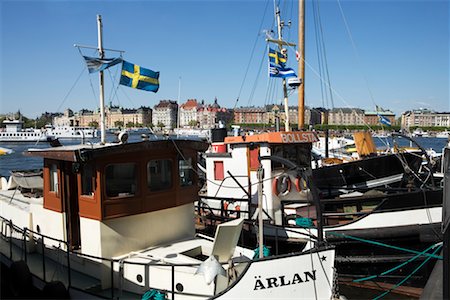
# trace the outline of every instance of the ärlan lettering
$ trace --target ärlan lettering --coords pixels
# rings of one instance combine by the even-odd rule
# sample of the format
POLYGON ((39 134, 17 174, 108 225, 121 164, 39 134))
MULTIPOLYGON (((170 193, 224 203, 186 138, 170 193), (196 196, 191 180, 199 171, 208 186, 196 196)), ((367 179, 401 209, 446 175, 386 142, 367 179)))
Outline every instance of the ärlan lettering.
POLYGON ((304 272, 303 278, 299 273, 295 273, 290 280, 284 275, 277 277, 270 277, 263 279, 259 276, 255 277, 255 281, 254 290, 258 290, 274 288, 284 286, 295 284, 299 284, 305 282, 309 282, 310 280, 315 281, 316 279, 316 273, 315 275, 316 270, 312 270, 312 272, 304 272))

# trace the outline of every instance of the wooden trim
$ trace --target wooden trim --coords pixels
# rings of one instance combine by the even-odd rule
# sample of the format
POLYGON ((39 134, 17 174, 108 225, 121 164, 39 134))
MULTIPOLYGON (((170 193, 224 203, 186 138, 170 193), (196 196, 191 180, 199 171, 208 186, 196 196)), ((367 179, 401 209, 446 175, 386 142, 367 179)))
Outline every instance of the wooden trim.
POLYGON ((43 208, 58 212, 64 212, 64 207, 63 207, 61 195, 62 191, 62 186, 61 165, 59 161, 48 159, 44 159, 44 167, 43 171, 44 181, 44 197, 43 208), (50 182, 51 182, 50 178, 51 174, 50 173, 50 165, 56 164, 57 169, 58 187, 58 191, 56 192, 50 191, 50 182))

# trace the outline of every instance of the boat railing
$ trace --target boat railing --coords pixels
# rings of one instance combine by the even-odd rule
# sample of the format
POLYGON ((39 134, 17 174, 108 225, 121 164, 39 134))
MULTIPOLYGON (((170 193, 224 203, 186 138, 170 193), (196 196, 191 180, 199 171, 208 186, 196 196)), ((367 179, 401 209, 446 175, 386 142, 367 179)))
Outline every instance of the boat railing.
POLYGON ((206 214, 212 217, 216 216, 221 218, 223 220, 229 220, 238 218, 242 217, 247 220, 251 218, 252 207, 251 198, 235 198, 225 197, 209 196, 201 195, 198 200, 196 206, 196 213, 201 216, 206 214), (220 207, 215 206, 207 204, 212 201, 220 202, 220 207), (248 209, 243 209, 244 206, 248 209))
MULTIPOLYGON (((138 297, 142 297, 136 292, 128 292, 123 289, 125 267, 133 265, 141 266, 144 271, 140 281, 144 286, 129 281, 129 283, 136 285, 138 290, 159 289, 151 284, 151 267, 164 268, 170 269, 171 275, 170 289, 166 289, 162 291, 171 295, 170 299, 175 299, 176 295, 205 298, 213 295, 196 294, 179 291, 176 285, 175 276, 177 268, 198 268, 201 263, 177 264, 162 263, 157 261, 143 262, 126 261, 126 258, 105 258, 79 252, 71 249, 70 243, 29 229, 30 228, 16 226, 12 221, 0 216, 1 228, 0 239, 1 243, 0 248, 1 255, 7 258, 10 262, 22 260, 30 267, 33 274, 45 284, 54 280, 57 272, 61 276, 56 276, 67 288, 77 290, 90 295, 111 299, 119 298, 124 293, 138 297), (102 265, 101 273, 96 279, 91 275, 84 274, 74 266, 84 258, 102 265), (91 285, 84 287, 81 283, 80 276, 90 280, 91 285), (110 273, 105 279, 97 279, 106 275, 105 271, 110 273), (49 247, 49 240, 54 243, 53 247, 49 247), (79 279, 73 281, 73 274, 79 279), (34 263, 28 264, 31 259, 34 263), (95 281, 95 286, 91 284, 95 281)), ((224 266, 228 263, 220 263, 224 266)))

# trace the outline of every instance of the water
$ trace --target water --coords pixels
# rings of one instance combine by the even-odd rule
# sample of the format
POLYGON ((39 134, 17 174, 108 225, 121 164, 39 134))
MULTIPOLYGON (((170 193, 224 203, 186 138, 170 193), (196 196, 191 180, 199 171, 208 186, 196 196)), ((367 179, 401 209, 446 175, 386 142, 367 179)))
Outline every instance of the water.
MULTIPOLYGON (((27 149, 34 148, 45 148, 50 147, 48 143, 23 143, 0 143, 1 147, 12 149, 14 152, 8 155, 4 155, 0 156, 0 176, 10 177, 10 170, 37 169, 41 169, 43 165, 43 159, 38 157, 28 157, 23 154, 27 149)), ((444 139, 425 137, 418 137, 414 139, 425 149, 432 149, 439 153, 441 153, 448 140, 444 139)), ((378 148, 386 148, 386 142, 392 147, 393 143, 392 138, 374 138, 374 142, 378 148)), ((129 142, 140 141, 142 133, 151 134, 148 132, 138 131, 140 132, 129 132, 129 142)), ((80 140, 65 140, 61 142, 65 145, 79 144, 80 140)), ((409 142, 405 139, 399 139, 398 142, 401 146, 410 146, 409 142)), ((112 134, 107 134, 106 141, 113 141, 116 137, 112 134)), ((91 139, 90 142, 99 142, 99 139, 91 139)))
MULTIPOLYGON (((43 169, 43 159, 39 157, 30 157, 23 154, 29 149, 36 148, 42 149, 43 148, 49 148, 51 144, 44 142, 25 142, 7 143, 1 142, 0 147, 11 149, 15 152, 9 154, 0 156, 0 177, 10 177, 10 170, 18 170, 43 169)), ((128 132, 129 136, 128 141, 132 142, 139 141, 143 132, 139 131, 140 132, 128 132)), ((80 144, 82 140, 61 140, 60 142, 64 145, 73 145, 80 144)), ((116 140, 115 134, 107 134, 106 139, 107 143, 116 140)), ((97 143, 101 140, 98 138, 84 140, 87 142, 97 143)), ((149 131, 144 133, 150 135, 149 131)))

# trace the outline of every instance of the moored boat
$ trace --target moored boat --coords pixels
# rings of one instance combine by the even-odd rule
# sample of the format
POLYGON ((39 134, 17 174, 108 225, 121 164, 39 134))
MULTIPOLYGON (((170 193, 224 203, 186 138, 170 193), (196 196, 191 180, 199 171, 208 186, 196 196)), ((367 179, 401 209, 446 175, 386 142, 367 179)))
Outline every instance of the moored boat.
POLYGON ((98 130, 94 128, 90 127, 70 126, 46 126, 45 128, 48 135, 52 136, 59 139, 92 139, 98 137, 98 130))
POLYGON ((46 141, 52 138, 52 136, 48 134, 45 130, 35 129, 23 129, 23 121, 19 120, 4 120, 3 123, 5 125, 5 129, 0 131, 0 142, 33 142, 46 141))

